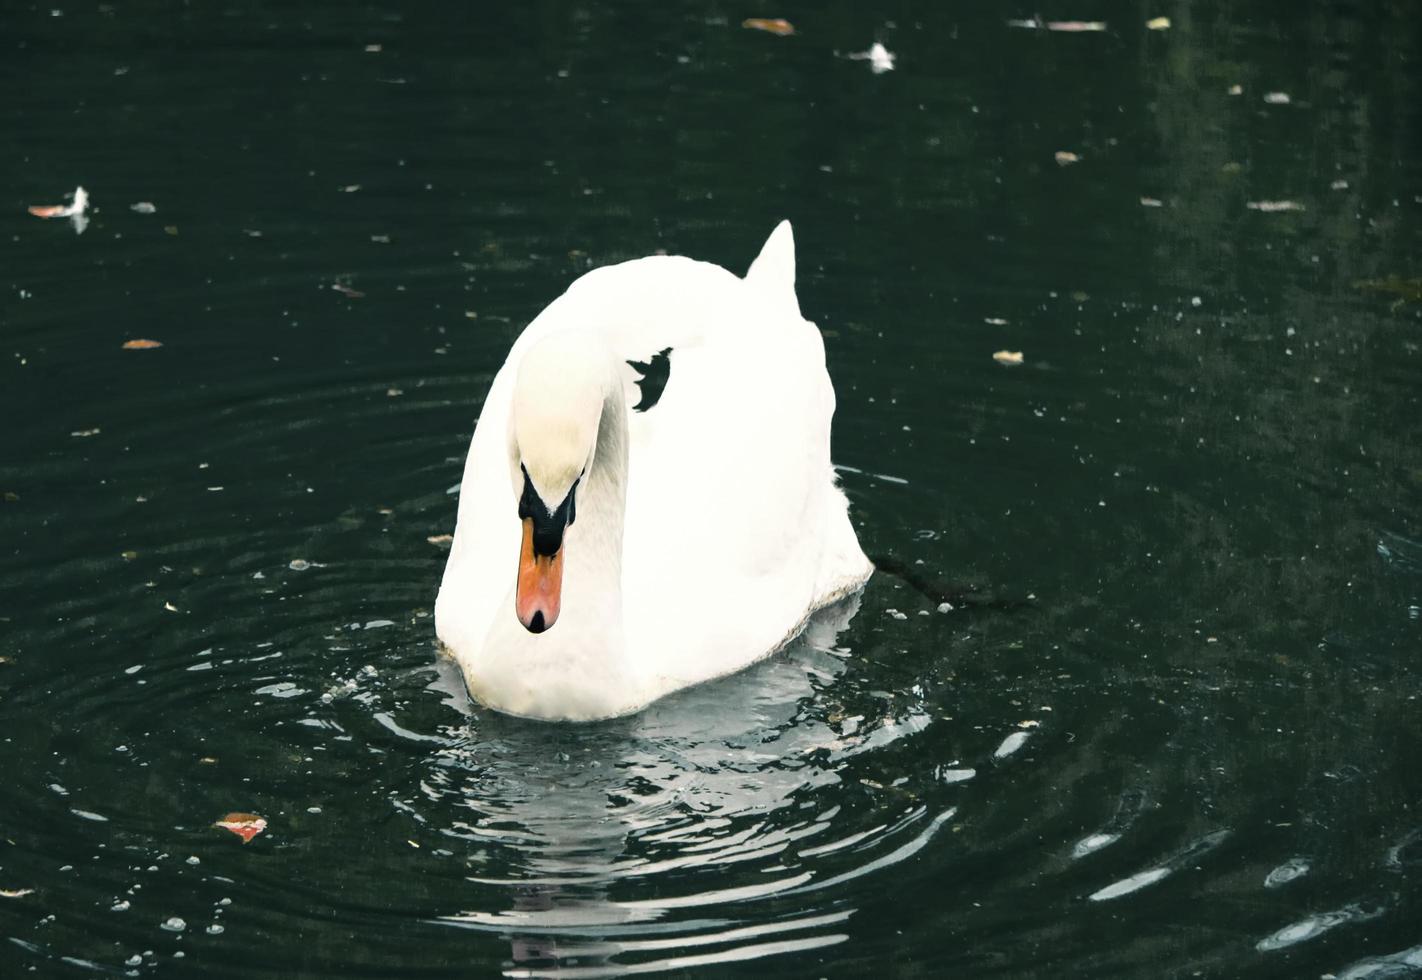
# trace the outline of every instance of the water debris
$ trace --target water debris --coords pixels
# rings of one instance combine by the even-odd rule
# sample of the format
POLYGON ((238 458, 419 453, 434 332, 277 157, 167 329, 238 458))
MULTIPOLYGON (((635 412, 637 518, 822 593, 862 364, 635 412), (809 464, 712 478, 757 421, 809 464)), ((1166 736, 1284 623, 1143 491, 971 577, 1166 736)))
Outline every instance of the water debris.
POLYGON ((1287 105, 1291 103, 1291 98, 1288 93, 1280 91, 1266 93, 1263 97, 1263 101, 1267 104, 1276 105, 1287 105))
POLYGON ((266 819, 256 814, 232 811, 212 826, 227 830, 240 837, 245 845, 267 828, 267 823, 266 819))
POLYGON ((340 293, 348 298, 356 299, 365 297, 365 293, 355 289, 345 284, 337 282, 331 285, 332 289, 340 293))
POLYGON ((1278 888, 1307 874, 1310 869, 1308 861, 1303 858, 1295 857, 1271 870, 1264 880, 1264 887, 1271 889, 1278 888))
POLYGON ((35 889, 23 888, 21 889, 0 889, 0 898, 11 899, 18 899, 34 893, 35 889))
POLYGON ((867 51, 851 53, 848 58, 852 60, 869 60, 871 71, 875 74, 881 74, 893 70, 895 66, 896 55, 886 49, 882 43, 874 42, 867 51))
POLYGON ((747 18, 741 23, 743 28, 761 31, 780 36, 788 36, 795 34, 795 28, 791 23, 782 18, 747 18))
POLYGON ((1147 21, 1145 26, 1148 30, 1157 31, 1162 31, 1170 29, 1171 25, 1171 21, 1168 17, 1160 16, 1147 21))
POLYGON ((1072 855, 1074 859, 1080 859, 1116 842, 1120 839, 1120 833, 1108 833, 1098 832, 1078 841, 1074 847, 1072 855))
POLYGON ((1169 875, 1173 869, 1167 867, 1159 867, 1135 874, 1105 887, 1090 895, 1089 900, 1094 901, 1104 901, 1116 898, 1136 891, 1160 880, 1169 875))
POLYGON ((121 349, 128 350, 149 350, 159 348, 163 346, 161 342, 150 339, 132 339, 124 342, 121 346, 121 349))
POLYGON ((142 201, 130 205, 130 210, 140 214, 154 214, 158 210, 152 202, 142 201))
POLYGON ((1305 206, 1299 202, 1288 200, 1266 200, 1264 201, 1250 201, 1245 205, 1248 209, 1266 213, 1289 212, 1301 212, 1306 210, 1305 206))
POLYGON ((81 235, 89 223, 86 214, 89 203, 88 194, 82 186, 78 186, 73 193, 71 204, 64 205, 28 206, 28 212, 37 217, 49 219, 54 218, 70 218, 76 233, 81 235))
POLYGON ((994 759, 1003 759, 1017 752, 1030 737, 1030 733, 1026 731, 1015 731, 1008 735, 993 753, 994 759))
POLYGON ((453 538, 451 534, 440 534, 427 537, 427 542, 432 545, 439 546, 449 546, 452 542, 453 538))
POLYGON ((1140 205, 1144 207, 1159 208, 1163 206, 1163 202, 1162 200, 1150 197, 1142 196, 1139 200, 1140 205))
POLYGON ((1354 288, 1366 291, 1396 295, 1400 301, 1422 301, 1422 278, 1405 278, 1393 275, 1382 278, 1358 280, 1353 283, 1354 288))
POLYGON ((1099 21, 1054 21, 1046 22, 1037 17, 1032 18, 1008 20, 1006 24, 1010 27, 1032 29, 1045 29, 1051 31, 1070 33, 1095 32, 1101 32, 1107 30, 1107 23, 1099 21))
POLYGON ((999 350, 992 355, 993 359, 998 363, 1007 366, 1018 366, 1024 363, 1024 354, 1020 351, 999 350))
POLYGON ((1365 921, 1381 914, 1376 911, 1366 911, 1358 905, 1354 904, 1340 909, 1310 916, 1284 927, 1257 942, 1254 948, 1260 952, 1267 952, 1284 948, 1310 940, 1338 926, 1354 921, 1365 921))
POLYGON ((1060 166, 1066 166, 1080 162, 1081 158, 1078 154, 1070 151, 1057 151, 1054 155, 1055 162, 1060 166))

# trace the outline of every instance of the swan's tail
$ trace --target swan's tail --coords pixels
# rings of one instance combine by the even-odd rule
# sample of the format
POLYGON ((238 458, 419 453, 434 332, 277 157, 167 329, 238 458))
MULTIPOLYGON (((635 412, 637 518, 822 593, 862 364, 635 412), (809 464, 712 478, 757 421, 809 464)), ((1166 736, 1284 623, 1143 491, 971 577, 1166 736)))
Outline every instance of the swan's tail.
POLYGON ((795 293, 795 278, 796 268, 793 232, 789 220, 783 220, 776 227, 767 240, 760 253, 751 265, 745 277, 745 282, 762 294, 769 303, 798 319, 802 318, 795 293))

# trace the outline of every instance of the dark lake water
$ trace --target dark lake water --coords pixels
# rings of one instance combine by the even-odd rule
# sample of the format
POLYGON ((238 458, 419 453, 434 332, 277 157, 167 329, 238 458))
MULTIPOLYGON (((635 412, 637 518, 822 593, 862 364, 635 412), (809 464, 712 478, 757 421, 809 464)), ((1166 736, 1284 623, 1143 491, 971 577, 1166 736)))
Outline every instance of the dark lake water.
POLYGON ((1422 234, 1422 43, 1412 3, 1181 2, 1048 4, 521 5, 52 3, 0 17, 0 187, 0 975, 311 977, 718 975, 1385 977, 1422 975, 1422 234), (866 549, 925 579, 975 583, 1008 603, 942 612, 903 575, 883 573, 792 648, 739 675, 675 695, 630 718, 587 726, 531 724, 469 706, 457 675, 437 661, 432 615, 467 442, 487 384, 521 327, 586 269, 663 249, 744 269, 780 217, 796 222, 802 310, 822 328, 839 396, 834 452, 866 549), (87 230, 28 215, 27 205, 62 204, 77 184, 92 195, 87 230), (268 829, 248 844, 212 825, 231 810, 263 815, 268 829), (848 56, 878 40, 898 57, 890 73, 848 56), (787 17, 792 37, 741 28, 746 16, 787 17), (1102 21, 1100 32, 1008 25, 1040 19, 1102 21))

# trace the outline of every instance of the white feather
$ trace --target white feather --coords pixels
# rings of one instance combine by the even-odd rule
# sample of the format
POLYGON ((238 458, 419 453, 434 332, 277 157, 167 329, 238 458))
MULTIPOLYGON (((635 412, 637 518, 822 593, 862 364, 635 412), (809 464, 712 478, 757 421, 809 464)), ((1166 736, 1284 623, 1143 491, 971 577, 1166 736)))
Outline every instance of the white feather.
POLYGON ((834 399, 819 331, 800 316, 794 290, 794 244, 789 222, 780 223, 744 280, 715 265, 677 257, 650 257, 596 270, 581 277, 526 328, 493 381, 473 436, 463 478, 455 535, 436 606, 436 629, 477 700, 505 712, 549 719, 585 720, 629 713, 672 691, 733 672, 775 651, 802 630, 811 612, 858 589, 873 571, 848 520, 846 499, 834 483, 829 453, 834 399), (517 512, 520 458, 534 460, 540 482, 566 483, 586 463, 588 472, 576 491, 576 520, 565 532, 561 615, 547 632, 531 634, 517 620, 512 602, 522 532, 517 512), (628 360, 644 361, 670 347, 670 378, 658 403, 646 413, 628 409, 640 398, 628 360), (570 426, 542 417, 549 404, 579 416, 570 426))

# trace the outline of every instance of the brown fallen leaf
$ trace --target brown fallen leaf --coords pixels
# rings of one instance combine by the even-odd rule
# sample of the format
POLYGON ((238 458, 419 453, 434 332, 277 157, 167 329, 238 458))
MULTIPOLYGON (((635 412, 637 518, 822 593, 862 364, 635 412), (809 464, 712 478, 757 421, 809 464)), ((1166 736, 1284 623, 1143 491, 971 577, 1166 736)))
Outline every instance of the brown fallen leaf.
POLYGON ((124 342, 121 349, 132 350, 147 350, 154 349, 164 346, 161 342, 149 339, 135 339, 124 342))
POLYGON ((774 34, 778 36, 787 36, 795 34, 795 29, 791 23, 782 18, 748 18, 741 23, 743 28, 762 31, 774 34))
POLYGON ((43 218, 73 217, 77 220, 82 217, 88 206, 88 196, 83 187, 77 187, 72 197, 72 203, 67 205, 30 206, 26 209, 32 215, 43 218))
POLYGON ((996 352, 992 355, 994 360, 999 363, 1008 366, 1014 366, 1021 365, 1024 359, 1022 351, 1015 351, 1002 350, 996 352))
POLYGON ((452 543, 452 535, 448 534, 441 534, 427 537, 427 541, 432 545, 440 546, 444 545, 448 545, 452 543))
POLYGON ((366 294, 342 283, 334 283, 331 288, 336 291, 349 298, 363 298, 366 294))
POLYGON ((1101 32, 1107 29, 1106 23, 1097 21, 1057 21, 1047 23, 1047 29, 1051 31, 1072 33, 1081 32, 1101 32))
POLYGON ((239 812, 234 812, 228 814, 212 826, 227 830, 242 838, 244 844, 249 842, 267 828, 267 821, 262 817, 255 814, 239 812))

